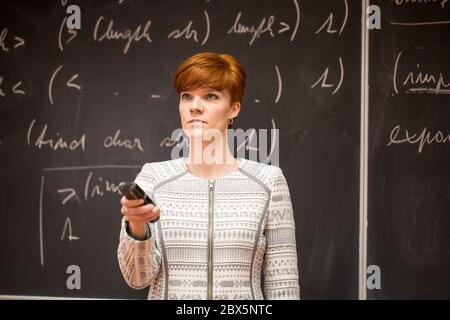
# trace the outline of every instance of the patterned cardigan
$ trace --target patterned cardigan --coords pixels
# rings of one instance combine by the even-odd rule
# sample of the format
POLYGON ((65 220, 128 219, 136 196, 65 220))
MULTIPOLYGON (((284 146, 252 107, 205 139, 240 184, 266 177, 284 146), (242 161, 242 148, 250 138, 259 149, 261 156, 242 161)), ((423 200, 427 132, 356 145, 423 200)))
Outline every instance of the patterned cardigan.
POLYGON ((240 158, 239 169, 215 180, 204 179, 191 174, 183 158, 145 164, 135 180, 160 208, 160 221, 148 224, 147 240, 139 241, 130 236, 127 231, 127 222, 122 220, 118 250, 119 265, 126 282, 133 288, 140 289, 149 286, 148 299, 259 299, 300 299, 297 259, 295 225, 290 195, 286 179, 278 167, 240 158))

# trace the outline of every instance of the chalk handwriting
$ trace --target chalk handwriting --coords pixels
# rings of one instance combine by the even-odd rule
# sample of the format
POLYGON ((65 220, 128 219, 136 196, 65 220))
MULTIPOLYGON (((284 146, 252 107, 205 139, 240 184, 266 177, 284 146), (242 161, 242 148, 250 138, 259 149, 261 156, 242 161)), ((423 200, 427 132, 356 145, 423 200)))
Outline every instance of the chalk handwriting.
POLYGON ((279 69, 277 65, 275 65, 276 75, 277 73, 278 86, 278 90, 277 95, 275 99, 275 103, 278 103, 281 96, 282 90, 282 82, 281 75, 279 69))
POLYGON ((263 17, 258 26, 247 26, 241 23, 241 18, 242 14, 241 10, 237 15, 234 23, 232 27, 228 30, 227 34, 233 33, 240 34, 247 33, 251 35, 251 38, 248 45, 252 45, 256 39, 260 37, 262 34, 267 33, 272 37, 275 37, 272 26, 275 18, 273 14, 268 17, 269 18, 263 17))
POLYGON ((60 26, 58 37, 58 46, 61 51, 64 51, 63 42, 62 37, 63 39, 63 31, 67 31, 67 33, 71 35, 64 43, 65 44, 67 44, 71 42, 78 34, 77 30, 75 29, 70 29, 66 28, 66 25, 67 17, 64 17, 60 26))
POLYGON ((21 86, 22 82, 20 81, 18 82, 13 86, 12 91, 15 95, 16 94, 25 95, 25 91, 24 90, 19 88, 21 86))
POLYGON ((342 59, 343 58, 339 57, 340 76, 338 84, 327 83, 329 67, 328 66, 319 78, 311 87, 312 88, 316 87, 319 83, 321 88, 335 87, 331 94, 334 95, 340 88, 342 84, 344 77, 344 68, 343 64, 342 59))
MULTIPOLYGON (((7 28, 3 28, 0 34, 0 47, 1 51, 5 52, 9 52, 10 50, 5 41, 8 33, 8 29, 7 28)), ((24 45, 25 43, 24 39, 16 36, 15 35, 14 39, 16 42, 13 46, 14 49, 24 45)))
MULTIPOLYGON (((197 43, 199 42, 198 35, 198 31, 192 27, 193 21, 194 20, 190 20, 187 25, 183 30, 177 29, 169 33, 168 38, 171 39, 178 39, 184 37, 184 39, 192 40, 197 43)), ((210 30, 210 25, 208 13, 205 10, 204 12, 206 23, 206 27, 205 36, 201 44, 202 45, 204 45, 208 39, 210 30)))
POLYGON ((293 27, 291 29, 291 25, 284 21, 278 21, 279 27, 280 28, 276 28, 276 24, 275 22, 276 18, 274 14, 267 17, 262 18, 258 25, 247 25, 242 22, 242 13, 240 10, 238 13, 231 28, 226 32, 229 34, 250 34, 250 38, 249 45, 252 45, 256 39, 259 39, 262 34, 266 33, 272 37, 272 38, 279 34, 281 34, 291 30, 292 29, 292 31, 289 41, 292 42, 296 35, 300 22, 300 10, 298 0, 293 0, 294 5, 296 14, 296 19, 293 27))
POLYGON ((66 233, 67 232, 68 232, 68 236, 67 237, 70 241, 75 240, 79 240, 80 238, 76 236, 73 236, 72 231, 71 221, 69 217, 68 216, 65 222, 63 230, 61 236, 61 240, 64 240, 66 233))
MULTIPOLYGON (((59 65, 55 70, 52 75, 49 81, 48 90, 48 95, 50 103, 54 106, 55 105, 53 97, 53 85, 55 81, 55 79, 57 75, 63 67, 63 65, 59 65)), ((71 78, 66 82, 66 86, 74 88, 78 90, 81 90, 81 86, 73 82, 78 78, 78 74, 73 74, 71 78)))
POLYGON ((30 146, 35 145, 38 149, 42 149, 43 147, 47 147, 55 151, 59 149, 64 150, 68 150, 73 151, 81 148, 82 151, 85 151, 86 141, 86 134, 81 134, 80 138, 67 141, 57 131, 53 138, 48 138, 47 131, 49 125, 45 124, 40 131, 38 136, 35 141, 31 141, 34 128, 36 120, 34 118, 30 124, 28 129, 27 140, 27 144, 30 146))
POLYGON ((438 130, 433 133, 425 127, 420 133, 413 133, 411 134, 408 130, 404 130, 404 135, 402 134, 399 138, 400 132, 400 125, 397 125, 391 130, 389 142, 388 142, 387 146, 390 146, 394 144, 401 144, 406 143, 418 145, 418 154, 422 153, 423 149, 426 144, 443 144, 450 143, 450 133, 446 134, 439 130, 438 130))
POLYGON ((118 187, 118 183, 116 184, 107 180, 104 180, 103 177, 97 177, 93 179, 93 175, 94 175, 92 171, 90 171, 86 179, 84 187, 84 200, 88 200, 92 198, 100 196, 101 197, 105 195, 105 192, 120 194, 118 187))
POLYGON ((181 130, 179 130, 175 136, 172 133, 172 137, 164 137, 161 142, 160 145, 161 149, 164 145, 164 147, 172 147, 179 144, 185 144, 186 142, 186 141, 181 130))
POLYGON ((434 75, 430 73, 420 71, 420 64, 416 64, 417 70, 416 72, 413 71, 408 73, 408 74, 403 82, 403 86, 408 84, 416 87, 407 89, 407 92, 431 93, 435 93, 437 95, 441 93, 446 94, 450 94, 450 89, 441 89, 450 87, 450 81, 448 82, 445 81, 442 72, 439 73, 439 75, 434 75), (420 85, 428 85, 433 86, 432 88, 426 87, 420 87, 420 85))
MULTIPOLYGON (((336 29, 332 29, 332 27, 334 23, 333 18, 334 20, 334 14, 335 13, 331 12, 328 17, 322 25, 317 29, 315 33, 317 34, 323 31, 323 30, 326 26, 326 32, 329 33, 336 33, 337 31, 336 29)), ((348 5, 347 0, 344 0, 345 10, 345 14, 339 32, 339 36, 340 36, 344 29, 347 21, 348 15, 348 5)))
MULTIPOLYGON (((11 92, 16 95, 24 95, 27 93, 21 88, 22 84, 22 81, 19 81, 13 85, 11 89, 11 92)), ((7 96, 1 87, 1 86, 3 82, 4 78, 3 76, 0 76, 0 96, 7 96)))
POLYGON ((76 193, 75 189, 71 188, 67 188, 63 189, 59 189, 56 191, 60 194, 64 193, 68 193, 67 194, 63 200, 62 199, 62 204, 65 205, 70 199, 74 198, 80 202, 81 204, 81 201, 77 194, 76 193))
MULTIPOLYGON (((404 86, 406 93, 428 93, 437 95, 442 94, 450 94, 450 81, 446 81, 445 75, 441 72, 435 74, 431 72, 423 71, 420 64, 416 64, 415 70, 408 72, 404 79, 400 84, 404 86)), ((399 92, 397 81, 399 74, 398 74, 400 58, 402 54, 402 51, 400 51, 396 59, 394 69, 393 82, 394 92, 398 94, 399 92)))
POLYGON ((143 28, 141 23, 134 30, 128 29, 124 31, 120 31, 114 30, 114 19, 109 20, 106 30, 99 31, 101 23, 104 18, 102 15, 97 20, 94 31, 93 36, 94 40, 100 42, 106 40, 127 40, 123 50, 123 54, 127 54, 131 46, 132 42, 138 42, 142 40, 146 40, 147 42, 151 43, 152 41, 150 37, 149 31, 151 24, 151 20, 148 20, 143 28))
POLYGON ((435 4, 439 4, 443 10, 444 8, 445 10, 445 6, 448 1, 449 0, 391 0, 391 4, 392 3, 398 6, 404 5, 408 5, 412 4, 413 5, 422 5, 435 4))
POLYGON ((193 39, 194 42, 198 42, 197 30, 193 29, 192 26, 193 22, 191 19, 188 24, 182 31, 178 29, 176 29, 169 34, 168 36, 169 40, 170 38, 177 39, 181 37, 183 37, 186 39, 193 39))
POLYGON ((134 139, 133 143, 131 140, 127 139, 122 139, 118 136, 120 136, 120 129, 118 129, 113 136, 107 136, 104 140, 104 147, 106 148, 117 147, 121 147, 132 150, 132 149, 137 148, 141 151, 144 151, 140 140, 139 138, 134 138, 134 139))

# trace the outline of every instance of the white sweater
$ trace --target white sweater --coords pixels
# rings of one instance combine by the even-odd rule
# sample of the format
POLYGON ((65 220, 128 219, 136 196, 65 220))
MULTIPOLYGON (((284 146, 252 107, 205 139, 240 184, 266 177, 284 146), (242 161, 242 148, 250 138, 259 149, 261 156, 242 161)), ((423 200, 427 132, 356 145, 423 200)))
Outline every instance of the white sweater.
POLYGON ((280 168, 241 158, 238 170, 218 179, 210 180, 192 175, 186 166, 185 157, 173 160, 145 164, 135 181, 153 200, 160 209, 160 221, 148 224, 151 236, 143 241, 136 240, 127 233, 126 222, 122 221, 118 251, 119 264, 125 280, 131 287, 139 289, 149 286, 148 299, 300 299, 297 260, 295 225, 290 195, 286 180, 280 168))

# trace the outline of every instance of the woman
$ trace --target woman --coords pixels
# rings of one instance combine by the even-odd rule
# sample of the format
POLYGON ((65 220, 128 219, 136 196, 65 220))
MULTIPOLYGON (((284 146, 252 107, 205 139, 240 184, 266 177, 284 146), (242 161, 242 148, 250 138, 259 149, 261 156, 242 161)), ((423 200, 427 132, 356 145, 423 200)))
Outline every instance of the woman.
POLYGON ((182 127, 189 139, 189 157, 145 164, 135 180, 151 197, 156 205, 141 206, 143 201, 121 199, 123 219, 118 250, 119 265, 126 281, 132 288, 142 288, 150 286, 148 299, 300 299, 299 289, 295 229, 292 206, 287 182, 280 168, 241 158, 235 159, 228 148, 227 130, 239 113, 245 86, 245 72, 240 63, 228 54, 200 53, 184 61, 176 71, 174 86, 180 97, 179 110, 182 127), (158 222, 150 222, 161 216, 158 222))

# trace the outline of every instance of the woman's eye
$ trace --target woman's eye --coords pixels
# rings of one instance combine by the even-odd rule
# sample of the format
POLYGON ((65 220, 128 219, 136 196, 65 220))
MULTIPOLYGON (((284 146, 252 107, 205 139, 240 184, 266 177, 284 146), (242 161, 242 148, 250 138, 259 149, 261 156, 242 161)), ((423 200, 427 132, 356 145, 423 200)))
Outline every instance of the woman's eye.
POLYGON ((182 100, 189 100, 190 99, 190 95, 188 94, 182 94, 181 97, 182 100))
POLYGON ((218 98, 218 96, 214 94, 208 94, 207 97, 208 100, 214 100, 218 98))

